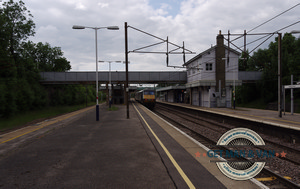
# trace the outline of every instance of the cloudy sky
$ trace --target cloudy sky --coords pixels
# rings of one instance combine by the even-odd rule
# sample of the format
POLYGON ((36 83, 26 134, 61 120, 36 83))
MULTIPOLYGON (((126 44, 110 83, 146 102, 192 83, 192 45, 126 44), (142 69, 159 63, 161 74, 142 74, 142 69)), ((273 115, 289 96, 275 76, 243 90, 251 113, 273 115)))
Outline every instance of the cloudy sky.
MULTIPOLYGON (((179 45, 184 41, 186 48, 198 54, 216 44, 216 36, 220 31, 227 33, 229 29, 231 33, 242 33, 253 28, 284 11, 298 4, 299 0, 175 0, 41 0, 23 0, 26 7, 30 10, 34 17, 33 19, 36 25, 36 35, 29 39, 35 42, 48 42, 53 46, 61 47, 65 57, 71 62, 72 71, 95 71, 95 33, 93 29, 73 30, 72 25, 79 25, 95 27, 114 26, 119 26, 120 30, 116 31, 104 29, 98 30, 98 60, 122 61, 125 59, 124 50, 124 23, 152 34, 164 39, 169 37, 169 41, 179 45)), ((129 53, 129 59, 130 63, 129 70, 149 71, 160 70, 183 70, 166 67, 166 56, 161 54, 145 54, 129 53)), ((300 20, 300 5, 250 33, 273 32, 300 20)), ((160 41, 129 28, 128 30, 129 50, 132 50, 155 43, 160 41)), ((170 55, 170 64, 178 66, 183 65, 183 59, 181 55, 170 55)), ((162 44, 148 49, 148 51, 166 51, 166 44, 162 44)), ((112 64, 112 70, 124 71, 124 64, 112 64)), ((300 23, 281 31, 282 32, 289 32, 293 30, 300 30, 300 23)), ((108 63, 99 65, 99 70, 108 70, 108 63)), ((262 41, 246 46, 250 51, 262 41)), ((235 44, 239 46, 243 45, 243 40, 236 40, 235 44)), ((248 36, 247 43, 259 38, 248 36)), ((185 60, 189 59, 196 55, 188 55, 185 60)), ((260 47, 265 48, 269 42, 260 47)), ((274 40, 275 35, 269 40, 274 40)), ((294 36, 299 37, 299 33, 294 36)), ((169 46, 169 50, 174 47, 169 46)))

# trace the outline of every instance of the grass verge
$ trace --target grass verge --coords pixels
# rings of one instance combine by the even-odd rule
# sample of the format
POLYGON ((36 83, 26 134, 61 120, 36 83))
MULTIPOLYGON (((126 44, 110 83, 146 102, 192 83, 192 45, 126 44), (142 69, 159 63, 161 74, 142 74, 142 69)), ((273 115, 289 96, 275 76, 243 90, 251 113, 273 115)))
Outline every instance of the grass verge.
POLYGON ((110 107, 112 108, 108 108, 108 111, 116 111, 120 108, 113 106, 110 107))
POLYGON ((244 104, 240 103, 242 104, 236 104, 236 106, 241 107, 249 108, 262 109, 266 109, 266 106, 268 106, 264 103, 263 99, 258 99, 253 101, 252 101, 248 103, 242 103, 244 104))
MULTIPOLYGON (((78 110, 86 107, 86 103, 81 105, 65 106, 47 107, 43 109, 39 110, 25 111, 27 112, 20 113, 10 118, 1 118, 0 121, 0 132, 2 132, 13 129, 32 123, 41 121, 44 119, 53 117, 62 114, 78 110)), ((87 104, 89 105, 88 106, 96 105, 94 104, 96 103, 92 102, 87 104)))
MULTIPOLYGON (((264 100, 262 99, 258 99, 247 103, 239 103, 235 105, 238 107, 250 108, 259 109, 267 109, 268 105, 269 104, 264 103, 264 100)), ((300 99, 296 99, 295 97, 294 102, 294 113, 300 113, 300 99)), ((286 112, 290 112, 290 108, 291 100, 289 96, 287 96, 285 100, 286 106, 286 112)), ((275 103, 277 104, 276 100, 273 104, 275 103)))

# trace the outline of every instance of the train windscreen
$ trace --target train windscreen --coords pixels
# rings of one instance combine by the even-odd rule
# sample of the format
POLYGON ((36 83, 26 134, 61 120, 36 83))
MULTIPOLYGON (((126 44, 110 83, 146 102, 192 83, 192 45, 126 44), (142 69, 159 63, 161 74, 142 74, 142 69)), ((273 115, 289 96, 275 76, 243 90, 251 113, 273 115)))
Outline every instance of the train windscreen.
POLYGON ((154 95, 156 93, 153 91, 144 91, 144 95, 154 95))

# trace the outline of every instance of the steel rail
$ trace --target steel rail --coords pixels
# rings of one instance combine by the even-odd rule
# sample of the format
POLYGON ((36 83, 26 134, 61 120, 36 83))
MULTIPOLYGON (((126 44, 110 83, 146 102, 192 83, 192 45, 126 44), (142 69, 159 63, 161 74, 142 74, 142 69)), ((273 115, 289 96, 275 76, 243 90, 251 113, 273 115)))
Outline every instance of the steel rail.
MULTIPOLYGON (((177 116, 182 118, 186 120, 199 125, 202 126, 201 124, 200 124, 196 121, 189 119, 191 118, 205 122, 212 125, 220 127, 224 129, 229 130, 233 128, 228 127, 223 124, 222 126, 222 124, 215 121, 210 120, 203 118, 197 117, 190 113, 190 114, 179 110, 169 108, 160 104, 159 108, 165 109, 169 111, 170 112, 176 112, 178 113, 177 116), (189 118, 187 118, 183 116, 191 117, 189 118)), ((300 151, 294 148, 271 141, 263 137, 262 137, 264 141, 276 146, 279 148, 288 150, 289 151, 296 153, 296 155, 300 154, 300 151)), ((288 161, 297 165, 300 165, 300 162, 295 160, 288 157, 283 158, 279 157, 276 157, 286 161, 288 161)), ((214 129, 210 127, 207 128, 210 129, 214 131, 223 134, 218 130, 214 129)), ((257 146, 257 148, 264 150, 266 148, 257 146)), ((206 127, 205 125, 204 127, 206 127)))
MULTIPOLYGON (((297 184, 291 181, 276 173, 267 168, 264 167, 262 171, 262 172, 271 176, 273 176, 277 178, 284 186, 288 186, 288 188, 299 188, 300 186, 300 185, 297 184)), ((199 137, 205 140, 207 140, 208 143, 212 144, 213 147, 215 143, 216 144, 217 141, 212 140, 191 128, 190 128, 187 126, 174 120, 163 114, 156 111, 154 112, 156 113, 167 119, 168 119, 168 121, 175 123, 175 124, 180 126, 188 130, 199 137)), ((169 114, 172 111, 168 111, 169 114)), ((223 147, 223 148, 229 150, 225 147, 223 147)))

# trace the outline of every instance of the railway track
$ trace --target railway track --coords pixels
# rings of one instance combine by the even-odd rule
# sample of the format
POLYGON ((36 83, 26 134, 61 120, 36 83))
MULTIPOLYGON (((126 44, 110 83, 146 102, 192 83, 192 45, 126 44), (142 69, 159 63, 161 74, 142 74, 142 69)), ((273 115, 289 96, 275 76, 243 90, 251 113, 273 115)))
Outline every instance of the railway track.
MULTIPOLYGON (((215 145, 222 134, 231 129, 238 127, 233 125, 225 123, 223 122, 228 122, 227 120, 220 123, 219 121, 209 119, 187 111, 183 111, 179 109, 175 109, 172 105, 172 108, 159 104, 158 103, 155 109, 155 113, 159 115, 176 126, 201 143, 214 151, 215 145)), ((298 182, 300 182, 297 178, 297 172, 292 177, 292 181, 285 178, 286 175, 280 176, 283 175, 271 169, 275 166, 269 166, 267 161, 267 165, 256 177, 264 177, 275 178, 277 179, 269 182, 264 182, 264 184, 272 188, 274 187, 279 188, 299 188, 298 182)), ((295 167, 295 171, 298 172, 299 166, 299 156, 300 152, 299 149, 295 148, 269 140, 266 136, 262 136, 268 147, 268 148, 263 147, 261 149, 265 150, 274 148, 276 145, 278 150, 282 149, 294 154, 294 158, 276 158, 276 161, 279 165, 276 167, 284 166, 286 167, 287 163, 281 163, 286 161, 290 164, 292 164, 297 167, 295 167)))
MULTIPOLYGON (((206 127, 212 131, 220 133, 221 135, 227 131, 237 127, 230 125, 226 124, 217 122, 213 120, 206 119, 202 117, 193 115, 194 114, 188 113, 167 107, 166 106, 158 105, 158 108, 171 112, 176 113, 176 116, 186 120, 187 121, 198 125, 201 127, 206 127)), ((285 144, 280 143, 270 140, 270 137, 265 136, 265 134, 261 133, 259 133, 265 141, 266 145, 265 147, 258 147, 259 149, 264 150, 268 150, 275 149, 278 151, 284 151, 284 150, 290 153, 290 156, 284 158, 278 157, 286 161, 288 161, 295 164, 299 166, 300 164, 300 150, 289 146, 285 144), (295 154, 293 155, 295 156, 291 156, 291 153, 295 154)), ((283 141, 278 141, 281 142, 283 141)))

